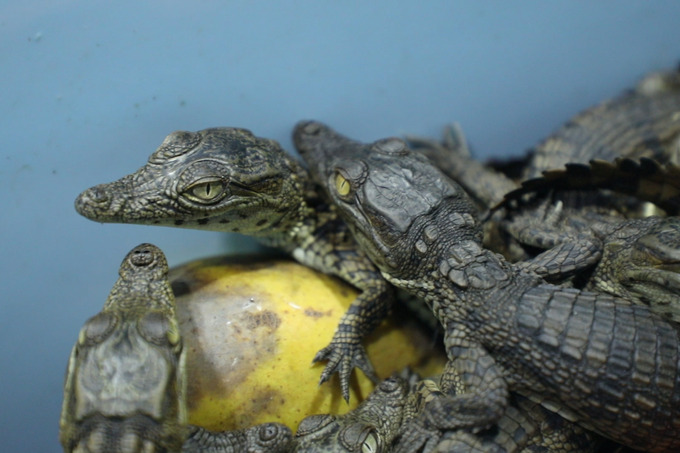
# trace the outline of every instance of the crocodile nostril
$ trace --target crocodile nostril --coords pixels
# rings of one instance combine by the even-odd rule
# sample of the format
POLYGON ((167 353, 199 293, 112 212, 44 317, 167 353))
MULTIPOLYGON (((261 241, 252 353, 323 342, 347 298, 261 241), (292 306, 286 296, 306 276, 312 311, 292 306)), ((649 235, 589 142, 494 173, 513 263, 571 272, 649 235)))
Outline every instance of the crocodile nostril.
POLYGON ((320 133, 321 128, 319 124, 315 122, 312 121, 305 124, 304 124, 302 129, 305 134, 312 135, 316 135, 320 133))
POLYGON ((87 210, 90 207, 100 207, 109 203, 110 203, 110 198, 107 192, 96 186, 84 191, 78 196, 75 203, 77 211, 82 213, 83 209, 87 210))
POLYGON ((152 248, 146 245, 142 245, 134 249, 130 255, 130 262, 133 266, 140 267, 145 267, 151 264, 154 260, 154 253, 152 248))
POLYGON ((108 195, 105 191, 98 187, 93 187, 85 192, 85 196, 91 201, 98 204, 102 204, 107 203, 110 199, 108 195))

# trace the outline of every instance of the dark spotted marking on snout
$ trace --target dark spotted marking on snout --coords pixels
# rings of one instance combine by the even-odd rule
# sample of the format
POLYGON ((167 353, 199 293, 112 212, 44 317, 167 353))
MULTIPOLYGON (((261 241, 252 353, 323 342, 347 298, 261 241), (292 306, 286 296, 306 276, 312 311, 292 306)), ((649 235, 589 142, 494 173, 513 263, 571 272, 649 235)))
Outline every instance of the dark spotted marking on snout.
POLYGON ((259 220, 256 224, 256 226, 261 226, 267 223, 269 221, 266 219, 263 219, 259 220))
POLYGON ((209 222, 209 218, 204 218, 202 219, 198 219, 197 222, 200 225, 205 225, 209 222))
POLYGON ((175 225, 179 226, 184 224, 184 220, 178 219, 179 220, 175 220, 174 223, 175 225))
POLYGON ((218 222, 221 224, 226 224, 230 223, 230 220, 228 219, 223 219, 218 222))

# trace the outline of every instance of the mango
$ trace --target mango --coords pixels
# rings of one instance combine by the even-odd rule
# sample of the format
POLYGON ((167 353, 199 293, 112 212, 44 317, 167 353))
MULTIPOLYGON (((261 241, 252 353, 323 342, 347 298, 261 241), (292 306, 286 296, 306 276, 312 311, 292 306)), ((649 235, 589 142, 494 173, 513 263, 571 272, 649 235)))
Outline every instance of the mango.
MULTIPOLYGON (((176 298, 180 330, 187 353, 189 422, 213 430, 239 429, 266 422, 280 422, 295 430, 300 420, 311 414, 324 413, 342 414, 356 407, 373 389, 373 384, 361 371, 355 370, 352 377, 349 404, 342 398, 337 374, 319 387, 318 382, 325 363, 311 364, 316 352, 329 344, 339 320, 356 296, 356 290, 338 279, 317 272, 289 260, 255 256, 230 256, 198 260, 171 269, 170 276, 176 298)), ((385 378, 408 365, 423 375, 431 375, 441 371, 446 359, 434 334, 421 326, 411 315, 401 316, 394 314, 363 342, 380 378, 385 378)))

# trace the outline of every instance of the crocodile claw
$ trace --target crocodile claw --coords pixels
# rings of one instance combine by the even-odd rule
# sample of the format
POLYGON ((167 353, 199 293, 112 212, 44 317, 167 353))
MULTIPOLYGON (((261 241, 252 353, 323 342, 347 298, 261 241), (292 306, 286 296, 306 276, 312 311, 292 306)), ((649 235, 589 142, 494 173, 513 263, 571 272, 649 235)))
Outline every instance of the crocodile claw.
POLYGON ((433 451, 440 439, 442 434, 440 430, 432 427, 428 425, 426 418, 423 414, 419 414, 416 418, 410 420, 404 428, 398 439, 393 451, 396 453, 408 453, 416 451, 425 453, 433 451))
POLYGON ((321 375, 319 385, 329 380, 334 373, 338 373, 343 397, 347 403, 349 400, 349 388, 350 376, 354 368, 359 368, 372 382, 376 384, 380 382, 364 348, 359 341, 352 342, 345 340, 337 340, 335 337, 328 346, 320 350, 315 356, 312 363, 316 363, 322 361, 328 362, 321 375))

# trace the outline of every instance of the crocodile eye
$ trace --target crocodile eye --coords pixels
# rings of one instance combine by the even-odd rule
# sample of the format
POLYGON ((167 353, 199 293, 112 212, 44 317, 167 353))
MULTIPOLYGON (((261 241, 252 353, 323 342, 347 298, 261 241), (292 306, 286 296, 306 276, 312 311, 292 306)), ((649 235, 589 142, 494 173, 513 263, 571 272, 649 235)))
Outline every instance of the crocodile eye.
POLYGON ((362 444, 361 449, 362 453, 378 453, 382 451, 381 446, 380 439, 375 431, 370 431, 367 435, 362 444))
POLYGON ((350 181, 338 171, 335 175, 335 191, 340 197, 345 198, 349 196, 351 192, 352 187, 350 181))
POLYGON ((215 203, 222 199, 226 193, 227 185, 224 180, 217 178, 203 178, 185 189, 183 193, 185 196, 193 201, 204 204, 210 204, 215 203))
POLYGON ((147 341, 160 346, 170 346, 177 347, 181 341, 177 324, 174 320, 163 313, 156 311, 152 311, 141 318, 138 323, 138 329, 140 333, 147 341))
POLYGON ((100 343, 110 335, 118 323, 118 319, 113 313, 107 312, 101 312, 88 320, 83 327, 80 332, 78 340, 79 344, 84 345, 90 345, 100 343))
POLYGON ((359 451, 359 446, 362 453, 380 453, 383 447, 381 438, 374 428, 359 422, 360 423, 354 423, 344 428, 340 434, 339 437, 340 442, 350 451, 359 451))
POLYGON ((381 392, 388 393, 393 393, 404 389, 403 381, 399 378, 393 377, 387 379, 379 384, 378 388, 381 392))
POLYGON ((278 436, 279 430, 278 426, 272 423, 268 423, 259 430, 259 436, 261 440, 265 442, 270 441, 278 436))

